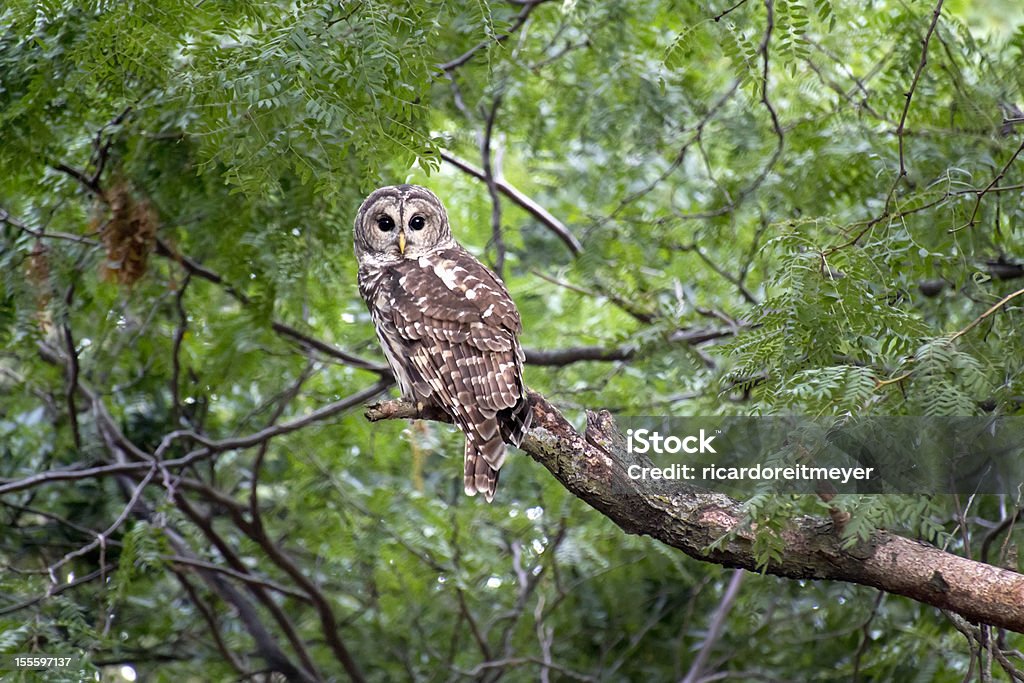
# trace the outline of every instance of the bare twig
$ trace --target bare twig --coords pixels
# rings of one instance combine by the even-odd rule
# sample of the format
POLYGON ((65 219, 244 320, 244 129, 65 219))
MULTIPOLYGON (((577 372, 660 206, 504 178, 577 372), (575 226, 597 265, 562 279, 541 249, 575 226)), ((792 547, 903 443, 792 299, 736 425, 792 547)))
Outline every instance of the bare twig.
POLYGON ((1004 297, 965 327, 952 335, 949 339, 950 342, 954 341, 968 332, 994 313, 1002 308, 1013 299, 1024 294, 1024 287, 1004 297))
POLYGON ((546 281, 582 295, 598 299, 605 299, 641 323, 648 325, 656 321, 659 317, 658 312, 645 309, 629 299, 609 290, 609 288, 597 283, 599 289, 591 290, 563 280, 537 269, 530 269, 531 273, 546 281))
MULTIPOLYGON (((774 9, 774 0, 764 0, 766 11, 766 27, 759 49, 762 59, 761 102, 769 114, 777 141, 775 149, 759 175, 749 187, 754 188, 759 187, 781 156, 783 151, 785 137, 776 111, 769 98, 769 50, 775 22, 774 9)), ((742 197, 746 193, 741 193, 742 197)))
MULTIPOLYGON (((514 203, 535 217, 543 225, 551 231, 567 246, 574 256, 583 252, 583 246, 567 227, 549 212, 526 195, 503 179, 495 179, 495 185, 497 189, 514 203)), ((486 175, 483 170, 477 168, 470 163, 445 150, 441 150, 440 155, 443 160, 451 164, 460 170, 480 180, 486 181, 486 175)))
POLYGON ((501 202, 497 187, 497 178, 501 176, 500 169, 496 168, 492 162, 492 143, 493 131, 498 109, 502 99, 500 93, 494 97, 491 107, 485 114, 485 126, 480 145, 484 179, 487 186, 491 202, 492 243, 496 251, 496 256, 494 262, 494 269, 500 279, 504 279, 505 246, 501 226, 501 202))
POLYGON ((755 305, 759 302, 747 288, 739 277, 733 275, 715 263, 697 243, 683 244, 675 246, 678 250, 686 252, 693 252, 709 267, 716 273, 724 279, 735 286, 744 300, 751 304, 755 305))
POLYGON ((181 348, 188 326, 188 317, 184 307, 183 300, 186 291, 191 279, 192 274, 187 271, 185 277, 175 293, 175 305, 179 320, 174 333, 172 348, 172 363, 171 386, 172 406, 176 424, 185 416, 180 396, 181 348))
MULTIPOLYGON (((326 405, 306 415, 278 425, 271 426, 250 435, 219 440, 211 440, 190 430, 178 430, 165 436, 157 450, 164 453, 174 441, 184 437, 192 438, 203 445, 178 459, 164 460, 160 464, 169 470, 187 466, 220 452, 256 446, 271 438, 292 432, 328 418, 370 400, 387 389, 391 384, 381 382, 338 401, 326 405)), ((0 495, 11 493, 50 483, 134 473, 150 469, 152 456, 136 449, 136 456, 140 458, 141 462, 122 462, 92 467, 82 467, 48 471, 4 483, 0 487, 0 495)))
POLYGON ((700 679, 701 674, 706 665, 711 653, 720 637, 729 613, 738 595, 745 573, 743 569, 737 569, 733 573, 728 585, 710 622, 704 640, 685 677, 681 679, 681 683, 697 683, 700 679))
POLYGON ((493 44, 500 44, 506 40, 524 25, 532 12, 539 6, 552 0, 526 0, 521 2, 522 10, 516 15, 507 31, 490 39, 484 40, 478 43, 461 55, 439 66, 441 72, 449 72, 458 68, 468 62, 478 52, 493 44))
POLYGON ((700 121, 690 128, 690 134, 680 147, 675 156, 667 168, 649 183, 621 200, 605 221, 615 218, 629 205, 648 194, 663 181, 672 175, 685 161, 689 148, 700 139, 704 129, 716 116, 737 91, 742 83, 742 79, 738 78, 733 80, 718 98, 711 104, 700 121))
MULTIPOLYGON (((390 377, 390 369, 385 365, 369 361, 339 349, 321 340, 312 337, 286 324, 272 320, 271 327, 275 332, 296 342, 307 349, 319 352, 352 367, 369 371, 384 377, 390 377)), ((179 253, 158 237, 155 253, 178 263, 189 273, 220 286, 230 295, 242 304, 251 304, 250 299, 240 291, 226 282, 219 274, 179 253)))
POLYGON ((173 572, 185 590, 194 606, 198 609, 204 620, 213 639, 215 646, 222 657, 240 674, 245 674, 245 668, 226 644, 221 635, 217 620, 212 608, 203 601, 196 590, 182 572, 173 572))
MULTIPOLYGON (((270 614, 292 646, 302 664, 308 678, 318 681, 324 680, 320 674, 305 643, 299 634, 292 620, 279 603, 272 598, 262 586, 247 582, 246 588, 270 614)), ((250 571, 229 543, 214 529, 211 518, 201 514, 185 497, 176 496, 173 502, 176 506, 203 534, 232 568, 244 574, 250 571)))
MULTIPOLYGON (((976 198, 970 218, 964 225, 951 229, 950 232, 955 232, 967 228, 972 227, 976 224, 976 220, 983 197, 990 192, 997 191, 996 185, 1005 175, 1011 166, 1021 154, 1024 150, 1024 139, 1020 145, 999 172, 986 187, 980 190, 963 190, 953 194, 971 193, 972 192, 976 194, 976 198)), ((998 188, 1003 190, 1010 189, 1015 189, 1020 186, 1016 186, 1012 188, 998 188)))
POLYGON ((4 223, 39 239, 58 239, 86 245, 92 247, 100 247, 101 243, 99 241, 78 235, 55 231, 45 231, 41 229, 37 230, 30 227, 22 221, 16 218, 3 208, 0 208, 0 222, 4 223))
MULTIPOLYGON (((262 517, 259 510, 258 491, 260 472, 263 461, 269 448, 270 441, 266 440, 259 447, 251 469, 249 499, 249 512, 253 525, 259 529, 263 529, 262 517)), ((297 395, 305 381, 313 374, 316 364, 310 361, 296 380, 285 392, 275 407, 267 426, 273 426, 282 415, 287 406, 297 395)))
POLYGON ((136 485, 129 500, 113 523, 105 530, 97 535, 93 541, 65 555, 62 559, 48 567, 48 571, 53 577, 57 570, 75 558, 83 556, 104 544, 105 540, 114 534, 132 513, 144 491, 158 471, 153 463, 140 483, 136 485))
POLYGON ((78 379, 80 370, 78 355, 68 318, 70 317, 75 288, 74 281, 67 287, 64 298, 65 309, 63 314, 64 320, 60 323, 68 361, 65 366, 67 378, 67 384, 65 395, 68 411, 68 417, 75 447, 80 450, 82 445, 76 402, 76 396, 78 389, 78 379))
MULTIPOLYGON (((218 572, 200 569, 198 573, 207 586, 234 608, 236 617, 253 639, 258 652, 272 670, 284 674, 288 680, 300 681, 302 683, 311 683, 317 679, 308 672, 302 669, 285 654, 275 638, 267 629, 254 605, 237 588, 226 581, 218 572)), ((171 529, 164 530, 172 546, 179 555, 186 556, 192 554, 183 538, 171 529)))
POLYGON ((90 582, 100 577, 105 574, 105 566, 101 568, 73 580, 50 587, 46 593, 2 608, 0 608, 0 616, 17 612, 39 603, 48 598, 62 593, 66 591, 90 582))
POLYGON ((882 590, 878 591, 870 613, 860 626, 860 643, 854 655, 852 668, 853 672, 852 677, 853 683, 859 683, 860 679, 860 663, 863 656, 872 640, 870 630, 870 625, 878 614, 879 609, 885 597, 886 593, 882 590))
POLYGON ((257 585, 304 602, 310 602, 309 597, 304 593, 288 586, 255 575, 249 572, 240 572, 233 569, 195 558, 178 555, 162 555, 158 556, 163 560, 179 566, 186 567, 219 573, 237 580, 243 583, 257 585))
POLYGON ((904 142, 905 126, 914 93, 918 85, 920 78, 927 63, 927 58, 930 40, 936 28, 944 0, 938 0, 932 13, 932 19, 925 36, 921 41, 922 45, 922 55, 908 91, 904 94, 905 102, 896 131, 898 142, 899 159, 900 169, 897 181, 907 175, 904 142))
POLYGON ((713 19, 716 23, 719 22, 726 16, 746 3, 747 0, 740 0, 734 4, 713 17, 713 19))

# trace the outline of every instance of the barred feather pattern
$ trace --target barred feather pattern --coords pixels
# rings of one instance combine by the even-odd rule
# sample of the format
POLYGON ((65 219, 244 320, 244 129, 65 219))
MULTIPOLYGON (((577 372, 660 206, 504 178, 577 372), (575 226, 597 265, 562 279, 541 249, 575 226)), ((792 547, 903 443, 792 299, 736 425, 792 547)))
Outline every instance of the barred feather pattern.
POLYGON ((464 482, 468 496, 481 492, 488 502, 493 501, 500 469, 506 457, 506 442, 519 447, 532 420, 522 376, 524 355, 518 339, 521 329, 520 316, 506 288, 497 276, 462 247, 453 242, 450 246, 425 253, 416 258, 387 259, 361 258, 358 286, 371 314, 379 339, 405 398, 442 408, 465 435, 464 482))

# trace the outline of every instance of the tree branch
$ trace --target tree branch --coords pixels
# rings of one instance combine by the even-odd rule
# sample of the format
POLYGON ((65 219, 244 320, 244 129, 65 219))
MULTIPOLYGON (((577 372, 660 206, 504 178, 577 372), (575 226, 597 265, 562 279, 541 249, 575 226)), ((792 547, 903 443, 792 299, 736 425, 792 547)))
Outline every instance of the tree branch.
POLYGON ((501 226, 501 205, 497 187, 497 180, 500 175, 500 167, 496 168, 492 160, 492 141, 495 122, 502 98, 500 93, 494 97, 490 110, 485 112, 485 125, 480 145, 484 177, 491 203, 492 242, 496 251, 494 270, 500 278, 504 280, 505 247, 501 226))
MULTIPOLYGON (((387 366, 357 357, 318 339, 312 337, 286 324, 272 320, 271 327, 277 334, 291 339, 307 349, 319 352, 352 367, 369 371, 384 377, 390 377, 390 370, 387 366)), ((251 301, 247 296, 225 281, 223 277, 186 256, 179 253, 158 237, 156 244, 155 253, 178 263, 190 274, 223 287, 226 292, 242 304, 248 305, 251 301)))
MULTIPOLYGON (((574 256, 581 254, 583 250, 582 245, 566 226, 545 209, 506 181, 504 178, 495 178, 495 187, 514 203, 532 215, 559 238, 567 246, 574 256)), ((486 182, 486 175, 484 171, 447 151, 441 149, 440 154, 442 159, 471 176, 486 182)))
MULTIPOLYGON (((534 423, 521 448, 550 471, 569 491, 609 518, 628 533, 650 536, 701 561, 759 571, 791 579, 820 579, 863 584, 959 614, 965 618, 1024 633, 1024 578, 1022 574, 947 553, 935 547, 879 529, 867 540, 847 550, 829 519, 808 516, 792 519, 782 533, 781 558, 761 567, 753 550, 754 534, 744 528, 745 516, 741 503, 725 495, 674 482, 632 479, 627 475, 629 465, 651 466, 648 461, 628 452, 610 413, 587 411, 586 435, 581 435, 542 395, 529 391, 534 423)), ((437 414, 423 415, 407 401, 389 401, 367 408, 368 420, 415 418, 437 419, 437 414)))
POLYGON ((914 93, 916 89, 923 71, 927 63, 927 57, 930 40, 936 28, 944 0, 938 0, 932 14, 932 19, 925 36, 922 40, 922 55, 908 91, 904 94, 905 102, 896 131, 898 139, 898 147, 900 169, 898 179, 907 176, 904 142, 905 126, 914 93))
POLYGON ((522 4, 523 8, 515 17, 508 30, 500 35, 480 42, 458 57, 450 61, 440 65, 441 71, 446 73, 455 70, 469 61, 476 53, 492 44, 499 44, 505 41, 525 23, 534 9, 538 6, 552 0, 526 0, 514 4, 522 4))

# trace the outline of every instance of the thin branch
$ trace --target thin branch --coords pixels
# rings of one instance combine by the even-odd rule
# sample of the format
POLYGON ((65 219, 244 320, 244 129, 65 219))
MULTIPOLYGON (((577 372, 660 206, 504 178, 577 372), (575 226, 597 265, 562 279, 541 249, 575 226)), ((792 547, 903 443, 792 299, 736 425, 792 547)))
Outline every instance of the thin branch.
POLYGON ((93 194, 102 199, 106 197, 96 179, 82 171, 61 162, 51 164, 50 167, 75 179, 93 194))
POLYGON ((263 528, 244 524, 240 517, 235 517, 236 524, 260 546, 271 560, 287 574, 308 596, 321 622, 323 635, 328 645, 349 676, 353 683, 362 683, 366 680, 360 668, 342 639, 337 619, 327 598, 319 588, 281 548, 269 538, 263 528))
MULTIPOLYGON (((1017 521, 1024 519, 1024 507, 1016 509, 1013 513, 1008 515, 998 524, 985 534, 980 550, 980 559, 984 562, 989 562, 989 549, 991 545, 1001 533, 1006 532, 1006 536, 1002 547, 1004 551, 1009 541, 1013 534, 1013 528, 1017 521)), ((1003 553, 1000 553, 999 561, 1001 562, 1005 560, 1003 553)))
MULTIPOLYGON (((772 155, 764 166, 760 174, 749 187, 756 188, 764 181, 782 154, 784 147, 784 134, 776 111, 769 98, 769 50, 775 22, 774 9, 774 0, 764 0, 766 11, 766 25, 764 35, 759 50, 762 57, 762 73, 761 102, 769 114, 777 141, 776 147, 772 155)), ((741 193, 741 197, 745 197, 746 193, 741 193)))
POLYGON ((152 480, 158 470, 155 464, 151 464, 150 469, 140 483, 136 485, 128 502, 114 521, 107 529, 97 535, 93 541, 72 552, 66 554, 62 559, 48 567, 49 575, 54 576, 57 570, 75 558, 83 556, 104 544, 106 539, 113 535, 128 518, 135 508, 145 489, 152 480))
POLYGON ((245 674, 245 669, 235 655, 227 646, 220 633, 216 617, 211 607, 202 600, 196 590, 182 572, 174 572, 192 603, 199 611, 205 621, 218 651, 225 660, 240 674, 245 674))
MULTIPOLYGON (((584 346, 554 349, 525 349, 526 362, 531 365, 555 367, 563 367, 577 362, 590 361, 606 362, 627 361, 633 359, 640 350, 638 346, 627 344, 619 347, 584 346)), ((676 330, 667 336, 668 343, 695 346, 711 341, 733 336, 737 333, 737 329, 721 329, 708 327, 676 330)))
POLYGON ((65 306, 61 328, 68 361, 65 366, 67 378, 67 386, 65 392, 69 421, 76 450, 81 450, 82 444, 76 402, 76 396, 78 388, 78 380, 80 371, 78 355, 68 319, 71 313, 75 287, 74 280, 67 288, 64 298, 65 306))
POLYGON ((48 598, 97 579, 105 574, 106 568, 101 566, 101 568, 87 574, 72 581, 52 586, 48 589, 46 593, 6 607, 0 608, 0 616, 17 612, 39 603, 48 598))
POLYGON ((613 362, 631 360, 636 354, 639 348, 629 345, 625 345, 620 347, 584 346, 545 350, 541 349, 525 349, 527 364, 552 367, 563 367, 577 362, 586 361, 613 362))
POLYGON ((531 273, 546 281, 579 294, 597 299, 605 299, 641 323, 647 325, 656 321, 660 315, 655 311, 646 310, 633 301, 621 296, 598 283, 599 290, 590 290, 583 287, 560 279, 536 269, 530 269, 531 273))
POLYGON ((458 57, 438 66, 442 72, 450 72, 460 67, 469 61, 478 52, 493 44, 499 44, 505 41, 525 24, 530 15, 535 8, 552 0, 527 0, 521 3, 523 8, 514 18, 512 23, 507 31, 490 39, 484 40, 478 43, 458 57))
POLYGON ((738 78, 733 80, 723 93, 712 103, 698 123, 690 128, 691 133, 687 140, 682 144, 668 167, 649 183, 621 200, 617 206, 605 220, 609 220, 615 218, 629 205, 648 194, 663 181, 672 175, 685 161, 689 148, 700 139, 704 129, 716 116, 737 91, 742 83, 742 79, 738 78))
MULTIPOLYGON (((252 638, 258 653, 272 670, 280 672, 290 681, 298 681, 302 683, 311 683, 316 680, 311 674, 301 668, 286 655, 261 620, 259 614, 253 604, 234 586, 227 582, 216 572, 200 569, 199 575, 208 587, 234 608, 235 616, 252 638)), ((168 527, 165 531, 171 545, 178 554, 183 556, 192 554, 183 538, 168 527)))
MULTIPOLYGON (((202 459, 224 451, 252 447, 274 437, 292 432, 328 418, 370 400, 387 389, 391 383, 380 382, 338 401, 326 405, 306 415, 281 424, 266 428, 250 435, 219 440, 210 440, 190 430, 179 430, 166 435, 157 450, 163 452, 176 440, 185 437, 191 438, 201 443, 202 447, 176 459, 162 460, 163 468, 172 469, 189 466, 202 459)), ((8 481, 0 486, 0 495, 36 487, 44 484, 134 473, 147 470, 152 467, 152 456, 140 451, 135 455, 141 455, 140 462, 122 462, 92 467, 82 467, 42 472, 20 479, 8 481)))
MULTIPOLYGON (((108 160, 114 136, 109 134, 104 142, 103 133, 109 128, 120 125, 132 111, 133 107, 129 105, 123 109, 120 113, 100 128, 95 135, 93 142, 94 150, 92 162, 94 166, 94 172, 89 178, 88 186, 100 188, 99 182, 108 160)), ((101 197, 103 192, 98 192, 98 193, 101 197)))
MULTIPOLYGON (((272 598, 262 586, 248 583, 246 588, 270 614, 294 649, 308 677, 317 681, 325 680, 320 674, 305 643, 299 634, 292 620, 279 603, 272 598)), ((201 531, 203 535, 216 549, 228 564, 238 572, 247 573, 248 568, 230 545, 213 527, 211 518, 201 514, 188 500, 181 496, 175 496, 173 501, 177 508, 201 531)))
POLYGON ((900 170, 897 181, 907 175, 904 141, 905 126, 914 93, 917 87, 923 71, 927 63, 927 58, 930 40, 936 28, 944 0, 938 0, 932 14, 932 19, 925 36, 922 40, 922 54, 909 89, 904 95, 905 103, 895 132, 898 138, 898 145, 900 170))
POLYGON ((871 624, 877 616, 881 605, 886 595, 884 591, 879 590, 874 601, 871 611, 868 616, 861 624, 859 629, 860 635, 860 643, 854 655, 852 667, 853 671, 852 678, 853 683, 859 683, 860 679, 860 672, 861 660, 869 645, 872 641, 870 627, 871 624))
POLYGON ((720 638, 728 616, 737 597, 745 574, 744 570, 738 568, 733 573, 725 592, 722 597, 709 625, 703 642, 686 675, 680 683, 697 683, 714 647, 720 638))
MULTIPOLYGON (((249 511, 252 522, 258 529, 263 529, 262 517, 259 510, 258 491, 260 472, 263 461, 269 448, 270 439, 261 444, 251 467, 249 499, 249 511)), ((298 394, 305 381, 312 375, 316 365, 311 361, 291 386, 286 390, 274 409, 267 426, 271 426, 277 423, 287 406, 298 394)))
POLYGON ((7 210, 0 207, 0 222, 4 223, 21 231, 40 239, 58 239, 86 245, 97 248, 101 246, 100 242, 89 238, 64 232, 37 230, 30 227, 26 224, 13 216, 7 210))
POLYGON ((721 21, 727 15, 740 7, 748 1, 746 0, 739 0, 739 1, 730 7, 729 7, 713 17, 713 19, 716 23, 721 21))
POLYGON ((716 273, 728 282, 736 287, 743 299, 748 303, 755 305, 759 303, 757 299, 747 288, 739 277, 733 275, 712 261, 703 249, 696 243, 676 245, 676 249, 681 251, 694 253, 710 268, 716 273))
POLYGON ((158 558, 176 565, 218 573, 237 580, 243 583, 263 587, 307 603, 311 602, 308 596, 302 592, 268 579, 259 577, 248 572, 242 572, 210 562, 180 555, 167 555, 161 554, 158 558))
POLYGON ((495 179, 500 176, 500 170, 495 168, 492 162, 492 143, 493 131, 498 109, 502 99, 500 93, 494 97, 490 110, 485 113, 485 125, 480 147, 484 178, 490 196, 491 204, 492 242, 496 251, 494 269, 500 279, 504 279, 505 247, 501 225, 501 203, 495 179))
POLYGON ((1024 294, 1024 287, 1004 297, 965 327, 952 335, 949 339, 950 342, 954 341, 968 332, 994 313, 1003 307, 1013 299, 1024 294))
MULTIPOLYGON (((574 256, 581 254, 583 250, 582 244, 562 222, 533 200, 502 178, 495 179, 495 185, 497 189, 514 203, 535 217, 543 225, 555 234, 569 249, 574 256)), ((442 159, 469 175, 486 182, 486 175, 483 170, 477 168, 468 162, 445 150, 441 150, 440 155, 442 159)))
POLYGON ((181 400, 180 391, 181 359, 181 349, 188 326, 188 316, 184 306, 183 299, 187 288, 191 280, 192 274, 186 270, 186 277, 175 293, 175 305, 179 320, 174 333, 172 348, 172 370, 170 384, 172 400, 172 407, 176 425, 184 416, 184 411, 181 400))
POLYGON ((178 430, 165 434, 153 457, 159 458, 175 441, 185 437, 194 440, 203 447, 177 460, 167 460, 163 463, 169 467, 191 464, 201 457, 220 452, 249 448, 260 444, 268 439, 295 431, 324 420, 369 400, 391 387, 391 382, 379 382, 344 398, 323 406, 305 415, 280 424, 272 425, 250 435, 214 440, 190 430, 178 430))
MULTIPOLYGON (((976 219, 983 197, 990 192, 995 191, 995 187, 1008 171, 1010 167, 1024 151, 1024 139, 1020 145, 1000 171, 985 188, 978 190, 960 191, 954 194, 960 194, 972 192, 977 194, 971 215, 966 224, 956 228, 951 229, 950 232, 955 232, 966 228, 973 227, 976 223, 976 219)), ((1003 190, 1010 189, 1016 189, 1017 186, 1013 188, 1002 188, 1003 190)))
MULTIPOLYGON (((385 365, 369 361, 344 351, 304 333, 286 324, 276 321, 271 321, 271 328, 280 335, 291 339, 307 349, 320 352, 329 357, 336 359, 349 366, 375 373, 383 377, 390 377, 390 369, 385 365)), ((223 287, 226 292, 242 304, 248 305, 252 302, 245 294, 229 284, 218 274, 195 261, 175 251, 169 244, 157 238, 155 253, 178 263, 188 272, 200 278, 223 287)))

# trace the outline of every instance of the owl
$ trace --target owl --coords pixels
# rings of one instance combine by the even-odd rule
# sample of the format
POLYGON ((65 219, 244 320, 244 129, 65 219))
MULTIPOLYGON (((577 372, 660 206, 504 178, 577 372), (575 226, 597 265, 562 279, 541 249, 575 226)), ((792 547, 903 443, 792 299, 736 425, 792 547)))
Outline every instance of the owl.
POLYGON ((358 264, 358 287, 370 313, 385 356, 405 398, 444 411, 464 434, 464 486, 468 496, 481 491, 488 502, 492 501, 508 443, 519 446, 532 420, 522 375, 524 356, 518 337, 522 328, 519 314, 503 282, 453 238, 445 209, 436 195, 421 186, 403 185, 379 188, 367 197, 359 208, 354 227, 354 243, 358 264))

